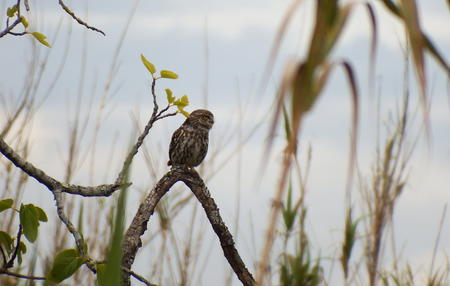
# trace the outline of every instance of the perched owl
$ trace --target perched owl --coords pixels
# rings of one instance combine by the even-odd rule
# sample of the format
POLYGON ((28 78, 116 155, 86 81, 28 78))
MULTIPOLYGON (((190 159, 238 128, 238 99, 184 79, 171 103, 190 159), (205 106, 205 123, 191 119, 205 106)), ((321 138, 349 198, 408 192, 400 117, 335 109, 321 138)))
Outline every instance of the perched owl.
POLYGON ((202 109, 194 110, 180 127, 173 133, 169 149, 169 158, 168 165, 184 165, 190 167, 196 167, 202 162, 206 155, 208 150, 209 131, 212 127, 214 123, 214 116, 210 111, 202 109))

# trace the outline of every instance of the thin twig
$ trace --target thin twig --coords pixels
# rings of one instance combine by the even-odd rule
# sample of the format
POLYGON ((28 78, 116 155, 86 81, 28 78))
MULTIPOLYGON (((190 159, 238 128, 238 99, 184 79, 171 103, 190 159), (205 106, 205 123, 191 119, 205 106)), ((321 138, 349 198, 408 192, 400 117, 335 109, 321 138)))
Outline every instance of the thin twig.
POLYGON ((158 117, 157 121, 158 120, 168 117, 174 116, 178 114, 178 110, 177 112, 170 113, 163 115, 159 117, 158 117))
POLYGON ((3 31, 0 31, 0 38, 6 35, 7 34, 12 34, 11 32, 17 25, 21 23, 22 19, 21 20, 20 9, 20 1, 22 0, 18 0, 16 4, 17 6, 17 16, 14 22, 10 25, 9 24, 9 18, 7 18, 6 27, 3 31))
POLYGON ((167 111, 171 106, 170 104, 168 105, 158 113, 158 108, 159 110, 158 104, 156 98, 156 90, 155 92, 156 79, 153 77, 151 87, 151 92, 153 100, 154 105, 152 115, 140 136, 138 137, 137 141, 128 154, 123 164, 123 166, 115 182, 116 185, 120 185, 125 177, 126 171, 128 167, 131 163, 134 157, 137 153, 145 138, 148 134, 154 123, 159 120, 167 117, 176 115, 178 113, 176 112, 163 115, 163 113, 167 111))
POLYGON ((155 86, 156 84, 156 79, 153 77, 152 81, 151 90, 153 101, 154 106, 153 110, 152 117, 153 118, 157 117, 157 112, 159 107, 158 106, 156 98, 155 86))
POLYGON ((77 248, 80 256, 83 257, 86 255, 83 244, 83 239, 81 235, 76 229, 64 212, 63 205, 63 200, 62 193, 60 189, 57 189, 53 192, 58 216, 60 219, 66 226, 69 231, 74 237, 77 248))
POLYGON ((13 253, 8 262, 5 266, 5 269, 10 268, 14 266, 14 261, 16 257, 20 247, 20 243, 22 232, 22 226, 23 225, 19 224, 19 228, 16 241, 16 246, 13 253))
POLYGON ((155 122, 166 117, 173 116, 177 114, 175 111, 175 113, 171 113, 160 116, 156 116, 157 111, 157 109, 153 113, 155 116, 152 115, 152 116, 145 127, 142 133, 138 138, 137 141, 128 154, 123 164, 122 170, 120 172, 115 182, 115 185, 121 185, 125 176, 127 168, 131 163, 134 157, 137 153, 142 144, 145 138, 148 134, 150 130, 155 122))
MULTIPOLYGON (((65 224, 68 230, 72 235, 74 237, 78 252, 80 257, 86 257, 87 255, 84 247, 85 241, 82 235, 78 232, 76 228, 69 219, 64 212, 63 206, 63 202, 62 193, 60 189, 56 189, 53 193, 56 204, 58 217, 59 217, 61 221, 65 224)), ((93 259, 88 258, 85 264, 93 273, 97 273, 96 272, 95 266, 91 263, 93 259)))
POLYGON ((136 279, 141 282, 148 286, 157 286, 157 285, 150 282, 145 279, 145 278, 138 274, 128 269, 124 268, 122 268, 122 270, 128 273, 136 279))
POLYGON ((58 0, 60 5, 66 13, 67 13, 75 20, 80 24, 86 27, 87 28, 100 33, 104 36, 105 36, 105 33, 102 31, 94 27, 89 25, 85 22, 76 16, 74 12, 67 6, 65 4, 62 0, 58 0))
POLYGON ((19 278, 35 280, 43 280, 47 279, 44 277, 40 277, 21 274, 8 271, 8 268, 10 268, 14 266, 14 261, 16 258, 19 251, 22 233, 22 226, 23 225, 19 224, 19 228, 16 239, 16 246, 13 253, 10 258, 8 262, 6 262, 6 257, 4 253, 2 248, 0 248, 3 258, 4 264, 2 268, 0 268, 0 274, 3 274, 16 277, 19 278))
POLYGON ((27 32, 22 32, 18 33, 14 32, 9 32, 9 34, 16 36, 22 36, 28 34, 27 32))
POLYGON ((45 280, 46 278, 47 277, 34 276, 11 272, 7 270, 2 270, 1 269, 0 274, 3 274, 11 276, 18 278, 33 280, 45 280))
MULTIPOLYGON (((163 113, 167 111, 167 110, 173 105, 169 104, 157 114, 156 117, 161 118, 159 117, 164 118, 162 117, 161 117, 163 113)), ((167 117, 167 115, 163 116, 166 117, 167 117)))

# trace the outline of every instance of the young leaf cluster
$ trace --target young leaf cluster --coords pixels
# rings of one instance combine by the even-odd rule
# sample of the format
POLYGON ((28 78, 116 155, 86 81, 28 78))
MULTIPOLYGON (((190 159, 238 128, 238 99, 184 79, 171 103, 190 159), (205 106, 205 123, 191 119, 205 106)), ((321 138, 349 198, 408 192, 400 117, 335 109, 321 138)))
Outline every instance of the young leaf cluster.
POLYGON ((141 54, 141 61, 142 61, 144 65, 151 74, 152 76, 155 80, 161 78, 173 79, 177 79, 178 77, 178 75, 176 73, 169 70, 161 70, 159 76, 155 75, 157 71, 155 67, 151 62, 147 60, 143 54, 141 54))
POLYGON ((11 18, 15 16, 14 15, 18 12, 18 5, 16 5, 18 4, 14 5, 11 7, 7 8, 7 16, 11 18))
POLYGON ((11 34, 17 36, 25 35, 28 34, 34 37, 38 41, 45 46, 51 47, 47 41, 46 36, 41 33, 36 31, 32 32, 27 30, 29 26, 29 22, 27 20, 20 12, 20 6, 17 4, 11 7, 7 8, 7 13, 6 11, 7 19, 7 26, 4 31, 0 33, 0 38, 6 34, 11 34), (24 31, 19 33, 11 31, 19 24, 22 24, 24 31), (15 17, 15 21, 10 25, 9 20, 15 17))
MULTIPOLYGON (((147 60, 143 54, 141 54, 141 60, 144 65, 148 71, 151 75, 154 82, 162 78, 171 79, 178 79, 178 74, 169 70, 161 70, 157 76, 157 70, 153 63, 147 60)), ((189 100, 186 94, 177 99, 173 94, 172 90, 168 88, 165 89, 168 104, 167 109, 173 106, 177 107, 179 113, 183 114, 184 116, 189 117, 189 113, 183 109, 189 105, 189 100)))

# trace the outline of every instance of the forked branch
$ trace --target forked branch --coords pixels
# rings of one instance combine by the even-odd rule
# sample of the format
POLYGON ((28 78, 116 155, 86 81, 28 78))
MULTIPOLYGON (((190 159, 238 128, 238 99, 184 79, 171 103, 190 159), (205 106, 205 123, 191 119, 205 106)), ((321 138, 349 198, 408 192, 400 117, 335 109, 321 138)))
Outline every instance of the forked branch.
MULTIPOLYGON (((122 266, 127 269, 131 269, 133 263, 138 249, 142 246, 141 237, 147 229, 147 224, 150 217, 153 213, 159 201, 170 189, 176 182, 182 181, 189 187, 201 204, 213 229, 218 237, 225 256, 234 271, 243 285, 254 285, 255 282, 252 275, 246 267, 234 245, 235 244, 232 236, 220 215, 219 210, 215 202, 202 179, 194 169, 190 169, 180 166, 174 166, 171 170, 164 175, 141 204, 134 218, 125 235, 123 242, 123 257, 122 266)), ((123 285, 130 285, 129 273, 122 272, 123 285)))

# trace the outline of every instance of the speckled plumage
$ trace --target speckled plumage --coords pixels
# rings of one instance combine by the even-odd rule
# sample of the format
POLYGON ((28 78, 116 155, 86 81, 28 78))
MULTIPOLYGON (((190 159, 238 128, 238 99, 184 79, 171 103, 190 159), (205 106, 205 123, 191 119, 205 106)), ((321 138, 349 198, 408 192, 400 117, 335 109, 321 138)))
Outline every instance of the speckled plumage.
POLYGON ((209 110, 199 109, 192 112, 190 115, 178 129, 173 133, 169 149, 169 160, 168 165, 185 165, 189 167, 196 167, 202 162, 206 155, 208 150, 209 132, 214 123, 214 116, 209 110))

